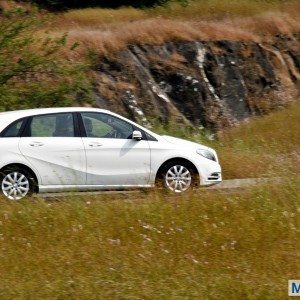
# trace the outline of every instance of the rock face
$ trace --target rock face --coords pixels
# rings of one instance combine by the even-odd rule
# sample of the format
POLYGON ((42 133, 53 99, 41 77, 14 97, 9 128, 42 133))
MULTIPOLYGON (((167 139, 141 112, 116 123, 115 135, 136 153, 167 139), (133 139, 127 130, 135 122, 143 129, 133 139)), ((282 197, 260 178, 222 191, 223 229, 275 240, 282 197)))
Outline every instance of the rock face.
POLYGON ((147 126, 154 120, 177 123, 183 125, 202 126, 214 130, 219 130, 237 123, 254 115, 263 114, 296 98, 299 94, 300 68, 299 36, 290 37, 280 36, 275 43, 263 44, 251 42, 218 41, 172 42, 161 45, 132 45, 110 58, 106 57, 99 58, 99 63, 94 69, 96 105, 120 113, 147 126))

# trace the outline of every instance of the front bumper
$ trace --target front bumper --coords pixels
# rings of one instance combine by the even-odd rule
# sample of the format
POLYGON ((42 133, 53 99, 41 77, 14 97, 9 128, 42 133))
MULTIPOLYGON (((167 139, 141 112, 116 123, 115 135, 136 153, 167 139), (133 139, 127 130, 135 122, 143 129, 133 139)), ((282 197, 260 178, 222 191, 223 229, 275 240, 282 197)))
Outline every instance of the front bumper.
POLYGON ((214 185, 222 182, 222 176, 221 172, 215 172, 211 174, 206 178, 205 177, 203 181, 203 178, 200 178, 200 185, 207 186, 214 185))
POLYGON ((221 167, 218 162, 212 161, 204 158, 200 160, 198 160, 196 167, 197 167, 200 178, 200 185, 203 186, 207 186, 217 184, 222 182, 222 178, 221 167))

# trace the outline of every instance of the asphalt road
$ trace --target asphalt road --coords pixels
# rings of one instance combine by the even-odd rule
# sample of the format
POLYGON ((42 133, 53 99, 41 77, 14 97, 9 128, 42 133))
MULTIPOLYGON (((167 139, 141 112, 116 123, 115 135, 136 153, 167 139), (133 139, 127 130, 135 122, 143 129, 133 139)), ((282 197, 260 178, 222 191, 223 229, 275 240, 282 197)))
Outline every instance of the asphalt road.
MULTIPOLYGON (((278 183, 282 182, 282 178, 248 178, 246 179, 239 179, 223 180, 223 182, 219 184, 208 187, 204 187, 205 190, 228 190, 232 189, 245 188, 260 185, 266 184, 272 182, 278 183)), ((120 191, 108 191, 86 192, 82 192, 60 193, 52 193, 38 194, 37 197, 41 198, 52 199, 61 198, 71 196, 87 196, 92 195, 90 196, 103 195, 119 195, 117 194, 124 195, 137 194, 141 192, 141 190, 124 190, 120 191)))

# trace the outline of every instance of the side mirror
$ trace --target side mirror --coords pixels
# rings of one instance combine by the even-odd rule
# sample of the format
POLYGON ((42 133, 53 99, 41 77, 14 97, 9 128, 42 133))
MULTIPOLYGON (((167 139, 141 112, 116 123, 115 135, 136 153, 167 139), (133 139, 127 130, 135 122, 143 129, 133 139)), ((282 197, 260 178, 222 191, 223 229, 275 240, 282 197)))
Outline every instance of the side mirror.
POLYGON ((142 139, 142 133, 140 131, 136 130, 134 132, 133 130, 132 139, 133 139, 137 141, 143 140, 142 139))

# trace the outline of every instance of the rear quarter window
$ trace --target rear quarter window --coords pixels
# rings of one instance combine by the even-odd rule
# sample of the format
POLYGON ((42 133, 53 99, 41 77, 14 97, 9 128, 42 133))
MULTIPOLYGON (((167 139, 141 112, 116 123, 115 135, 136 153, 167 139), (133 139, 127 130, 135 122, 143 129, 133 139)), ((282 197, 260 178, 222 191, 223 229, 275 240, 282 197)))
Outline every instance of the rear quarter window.
POLYGON ((21 136, 21 132, 24 126, 26 119, 23 119, 15 121, 6 127, 2 132, 0 136, 3 138, 10 138, 19 137, 21 136))

